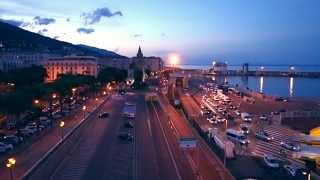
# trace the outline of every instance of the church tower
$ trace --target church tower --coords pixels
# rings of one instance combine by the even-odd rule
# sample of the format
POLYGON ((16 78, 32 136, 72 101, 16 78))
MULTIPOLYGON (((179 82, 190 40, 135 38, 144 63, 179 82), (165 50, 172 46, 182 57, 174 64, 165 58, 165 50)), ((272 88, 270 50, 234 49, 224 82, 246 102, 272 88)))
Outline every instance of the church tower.
POLYGON ((140 46, 139 47, 137 55, 137 58, 143 58, 143 54, 140 46))

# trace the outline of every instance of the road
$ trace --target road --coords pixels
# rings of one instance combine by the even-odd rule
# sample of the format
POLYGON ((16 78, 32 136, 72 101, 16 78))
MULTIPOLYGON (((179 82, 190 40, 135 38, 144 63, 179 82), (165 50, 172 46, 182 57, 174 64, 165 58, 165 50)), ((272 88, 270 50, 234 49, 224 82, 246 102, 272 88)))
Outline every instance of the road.
POLYGON ((100 112, 105 111, 109 112, 110 116, 106 119, 100 119, 95 116, 90 117, 91 124, 84 132, 82 138, 72 151, 57 169, 51 179, 56 180, 76 179, 123 180, 133 179, 136 180, 148 180, 152 179, 157 180, 163 179, 170 180, 195 179, 188 163, 181 152, 177 155, 175 151, 171 149, 171 145, 172 141, 168 140, 164 132, 160 127, 159 117, 155 109, 151 106, 146 104, 143 93, 128 93, 124 96, 114 96, 101 108, 100 112), (133 129, 124 128, 123 124, 128 119, 121 117, 124 102, 136 103, 136 118, 131 121, 135 124, 133 129), (123 141, 117 137, 117 132, 128 131, 134 134, 134 142, 123 141), (176 164, 176 158, 183 163, 176 164), (184 170, 178 171, 177 166, 184 170))
MULTIPOLYGON (((46 152, 61 140, 61 132, 57 124, 53 128, 49 129, 44 132, 40 133, 37 137, 33 137, 32 141, 25 144, 12 154, 9 156, 15 158, 17 162, 14 168, 14 175, 15 179, 20 179, 22 175, 36 163, 40 159, 41 159, 46 152)), ((78 123, 83 119, 83 113, 74 113, 69 116, 62 118, 61 120, 65 121, 64 134, 66 134, 78 123)), ((86 102, 87 110, 89 112, 91 111, 105 100, 101 98, 97 101, 92 98, 86 102)), ((0 180, 10 180, 10 174, 8 168, 5 167, 5 164, 1 164, 0 169, 0 180)), ((78 109, 77 111, 82 111, 78 109)))
POLYGON ((95 116, 90 116, 88 120, 91 121, 90 125, 85 130, 79 143, 75 147, 68 157, 64 160, 52 177, 52 179, 62 180, 65 179, 105 179, 112 178, 117 173, 123 174, 123 176, 128 176, 128 167, 122 166, 128 163, 121 163, 122 167, 116 168, 112 167, 117 165, 118 160, 114 158, 122 158, 129 163, 130 157, 130 145, 121 142, 120 144, 116 136, 118 130, 122 122, 121 117, 121 112, 124 101, 124 97, 113 95, 110 99, 100 110, 95 116), (109 118, 102 119, 97 117, 97 115, 102 112, 109 112, 109 118), (112 172, 116 169, 119 172, 112 172))
POLYGON ((161 108, 158 102, 148 102, 148 109, 150 114, 151 126, 152 129, 154 142, 157 146, 156 150, 158 155, 157 160, 159 167, 159 178, 162 179, 183 180, 196 179, 197 177, 186 156, 186 154, 179 146, 178 139, 178 135, 172 125, 168 119, 166 114, 161 108))

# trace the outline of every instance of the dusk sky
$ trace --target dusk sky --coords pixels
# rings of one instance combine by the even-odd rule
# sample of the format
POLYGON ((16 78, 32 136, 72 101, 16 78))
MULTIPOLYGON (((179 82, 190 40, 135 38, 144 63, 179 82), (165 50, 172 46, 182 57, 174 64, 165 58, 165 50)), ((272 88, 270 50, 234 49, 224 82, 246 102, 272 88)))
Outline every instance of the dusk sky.
POLYGON ((172 0, 151 1, 147 0, 52 0, 0 0, 0 18, 5 21, 31 31, 76 44, 85 44, 117 52, 130 57, 135 55, 140 44, 146 56, 160 56, 165 59, 169 53, 174 52, 181 54, 183 64, 209 64, 215 59, 228 62, 232 64, 239 64, 244 62, 257 63, 288 64, 320 64, 320 0, 270 0, 266 1, 250 0, 204 0, 200 1, 172 0))

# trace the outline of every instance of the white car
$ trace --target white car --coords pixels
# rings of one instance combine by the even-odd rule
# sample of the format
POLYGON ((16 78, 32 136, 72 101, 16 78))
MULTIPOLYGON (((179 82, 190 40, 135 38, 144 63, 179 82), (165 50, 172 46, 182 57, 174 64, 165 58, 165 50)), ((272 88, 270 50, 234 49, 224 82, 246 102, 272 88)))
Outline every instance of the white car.
POLYGON ((224 119, 222 117, 218 116, 216 118, 217 122, 224 122, 224 119))
POLYGON ((238 116, 239 116, 241 115, 240 111, 237 110, 233 112, 238 116))
POLYGON ((265 115, 261 115, 259 118, 259 119, 264 121, 268 120, 268 117, 265 115))
POLYGON ((282 147, 289 150, 294 151, 300 151, 301 147, 300 149, 300 146, 291 142, 282 141, 280 144, 281 146, 282 147))
POLYGON ((272 155, 264 155, 263 158, 264 161, 268 167, 277 168, 281 167, 280 166, 283 162, 282 160, 272 155))
POLYGON ((306 168, 300 166, 294 165, 284 165, 284 168, 289 175, 293 177, 297 177, 297 176, 301 177, 301 176, 306 178, 307 177, 309 173, 306 168))
POLYGON ((13 145, 9 144, 7 144, 0 142, 0 152, 3 153, 7 152, 8 150, 12 150, 13 149, 13 145))
POLYGON ((256 132, 255 135, 256 138, 264 141, 269 141, 273 140, 273 136, 272 138, 267 132, 263 131, 258 131, 260 132, 256 132))

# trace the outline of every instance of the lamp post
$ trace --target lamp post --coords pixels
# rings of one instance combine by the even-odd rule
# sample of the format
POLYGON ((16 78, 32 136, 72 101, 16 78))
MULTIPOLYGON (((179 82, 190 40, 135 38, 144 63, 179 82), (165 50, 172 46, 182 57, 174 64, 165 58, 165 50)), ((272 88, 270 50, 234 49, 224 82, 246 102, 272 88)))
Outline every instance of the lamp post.
POLYGON ((61 130, 61 140, 62 140, 64 136, 63 129, 65 125, 65 122, 64 121, 60 121, 59 126, 61 130))
POLYGON ((83 119, 85 119, 85 112, 87 108, 85 105, 82 107, 83 113, 83 119))
MULTIPOLYGON (((227 144, 226 146, 227 142, 227 140, 224 145, 224 165, 226 168, 226 150, 227 144)), ((227 131, 228 125, 228 121, 226 118, 225 123, 225 131, 227 131)))
POLYGON ((13 158, 10 158, 7 160, 6 167, 9 168, 10 172, 10 179, 13 180, 14 179, 13 170, 14 166, 16 162, 17 161, 13 158))

